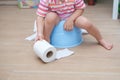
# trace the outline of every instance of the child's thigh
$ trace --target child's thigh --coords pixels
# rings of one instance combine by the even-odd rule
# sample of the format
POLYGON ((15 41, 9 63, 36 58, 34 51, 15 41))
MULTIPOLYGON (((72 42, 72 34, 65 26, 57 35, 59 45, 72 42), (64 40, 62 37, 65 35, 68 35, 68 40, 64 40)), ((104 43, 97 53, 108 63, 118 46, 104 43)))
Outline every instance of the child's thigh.
POLYGON ((55 22, 55 23, 59 21, 60 19, 58 15, 54 12, 50 12, 46 15, 45 20, 51 22, 55 22))
POLYGON ((85 17, 83 16, 79 16, 75 21, 75 26, 79 27, 80 28, 84 28, 89 26, 92 25, 90 21, 85 17))

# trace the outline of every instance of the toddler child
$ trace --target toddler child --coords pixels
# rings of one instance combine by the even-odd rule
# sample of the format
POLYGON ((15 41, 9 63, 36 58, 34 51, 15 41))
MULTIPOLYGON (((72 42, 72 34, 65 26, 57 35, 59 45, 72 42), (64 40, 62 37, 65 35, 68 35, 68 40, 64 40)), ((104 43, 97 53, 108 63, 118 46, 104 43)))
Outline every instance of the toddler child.
POLYGON ((40 1, 36 14, 37 12, 37 16, 38 15, 36 20, 37 26, 37 36, 35 40, 40 40, 44 39, 48 41, 49 43, 50 41, 50 35, 53 29, 59 22, 59 21, 63 20, 67 20, 66 21, 64 25, 64 29, 67 31, 71 31, 72 30, 74 26, 87 30, 89 34, 90 34, 97 40, 99 44, 108 50, 111 50, 113 46, 112 44, 104 40, 99 31, 86 17, 82 16, 82 15, 84 11, 84 9, 86 6, 84 2, 84 0, 40 0, 40 1))

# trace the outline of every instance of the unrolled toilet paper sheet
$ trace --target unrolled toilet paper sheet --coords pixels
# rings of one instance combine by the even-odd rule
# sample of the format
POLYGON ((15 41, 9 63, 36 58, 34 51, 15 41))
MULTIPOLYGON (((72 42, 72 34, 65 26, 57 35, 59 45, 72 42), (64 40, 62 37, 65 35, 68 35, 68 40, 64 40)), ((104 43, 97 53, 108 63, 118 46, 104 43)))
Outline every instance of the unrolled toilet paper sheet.
POLYGON ((57 52, 56 57, 56 59, 60 59, 71 55, 75 53, 74 52, 66 48, 65 49, 57 51, 56 54, 57 52))
POLYGON ((30 41, 35 40, 35 38, 37 35, 37 33, 32 34, 31 36, 29 36, 26 38, 24 39, 30 41))

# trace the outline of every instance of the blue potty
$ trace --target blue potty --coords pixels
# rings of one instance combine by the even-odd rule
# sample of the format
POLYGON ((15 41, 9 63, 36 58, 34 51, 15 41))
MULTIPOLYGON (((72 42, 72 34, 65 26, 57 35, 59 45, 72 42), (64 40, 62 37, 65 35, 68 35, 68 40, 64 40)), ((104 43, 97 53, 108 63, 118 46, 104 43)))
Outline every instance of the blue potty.
POLYGON ((51 42, 50 41, 51 45, 53 45, 54 47, 61 48, 68 48, 80 45, 83 41, 82 34, 80 29, 76 27, 74 27, 72 31, 68 31, 64 30, 64 25, 65 21, 63 20, 64 21, 60 21, 58 25, 54 27, 54 28, 51 34, 50 40, 51 42))

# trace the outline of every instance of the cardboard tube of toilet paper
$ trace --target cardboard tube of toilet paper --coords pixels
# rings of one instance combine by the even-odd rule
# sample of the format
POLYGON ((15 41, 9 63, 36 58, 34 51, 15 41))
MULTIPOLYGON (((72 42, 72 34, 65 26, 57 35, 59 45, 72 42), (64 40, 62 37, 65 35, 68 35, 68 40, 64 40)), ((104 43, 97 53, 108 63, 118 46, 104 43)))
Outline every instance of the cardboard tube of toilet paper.
POLYGON ((33 48, 37 56, 40 57, 43 62, 45 62, 45 63, 54 61, 56 58, 56 48, 51 45, 46 41, 44 40, 40 40, 42 41, 37 41, 33 46, 33 48))

